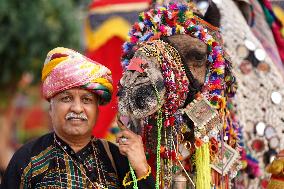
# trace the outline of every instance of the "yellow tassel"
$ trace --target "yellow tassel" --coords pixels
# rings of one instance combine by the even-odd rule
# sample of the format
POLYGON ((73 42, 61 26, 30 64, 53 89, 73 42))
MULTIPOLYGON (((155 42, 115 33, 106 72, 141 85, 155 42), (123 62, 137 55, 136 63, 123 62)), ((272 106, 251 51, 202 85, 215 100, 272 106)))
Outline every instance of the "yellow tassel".
POLYGON ((284 159, 275 159, 266 169, 266 171, 274 175, 278 175, 282 173, 284 173, 284 159))
POLYGON ((210 162, 209 143, 205 143, 207 144, 203 144, 200 148, 196 149, 196 158, 195 156, 196 162, 197 175, 196 180, 196 189, 210 189, 211 187, 211 173, 210 162))

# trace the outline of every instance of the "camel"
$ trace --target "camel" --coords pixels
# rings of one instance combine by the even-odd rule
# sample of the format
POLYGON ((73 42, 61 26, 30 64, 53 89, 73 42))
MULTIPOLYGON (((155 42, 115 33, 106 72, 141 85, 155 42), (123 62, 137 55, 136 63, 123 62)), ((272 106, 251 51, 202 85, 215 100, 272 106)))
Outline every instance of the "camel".
POLYGON ((230 179, 235 177, 240 166, 237 161, 239 157, 238 140, 238 126, 231 113, 230 104, 236 88, 234 75, 232 76, 230 59, 223 48, 223 42, 218 28, 220 24, 220 14, 215 4, 211 3, 203 17, 192 4, 182 4, 170 3, 169 5, 148 10, 140 15, 139 22, 135 23, 130 33, 130 42, 124 43, 124 52, 122 64, 124 69, 124 74, 120 81, 118 96, 119 100, 119 111, 121 115, 129 117, 131 121, 130 128, 142 136, 144 143, 149 164, 156 175, 156 188, 184 188, 187 181, 191 187, 208 189, 213 186, 217 188, 230 186, 230 179))

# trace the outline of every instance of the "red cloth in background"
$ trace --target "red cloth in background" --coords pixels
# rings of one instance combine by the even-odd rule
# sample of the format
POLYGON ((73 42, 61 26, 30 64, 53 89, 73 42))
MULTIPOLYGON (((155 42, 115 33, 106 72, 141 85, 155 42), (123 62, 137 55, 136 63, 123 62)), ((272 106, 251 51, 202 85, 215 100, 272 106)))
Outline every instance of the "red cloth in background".
POLYGON ((120 4, 138 3, 143 3, 145 2, 150 3, 153 1, 151 0, 118 0, 120 1, 116 0, 95 0, 97 1, 93 1, 89 6, 90 9, 94 8, 101 7, 109 5, 120 4))
POLYGON ((122 45, 124 42, 121 38, 113 36, 115 37, 112 38, 99 48, 92 52, 88 51, 86 52, 86 56, 104 65, 110 69, 112 71, 113 81, 114 90, 111 102, 107 105, 99 107, 99 116, 96 124, 94 128, 93 133, 96 137, 100 138, 104 138, 106 135, 108 130, 115 118, 118 109, 117 106, 117 100, 116 96, 117 92, 117 85, 119 81, 122 76, 122 69, 120 61, 121 60, 122 50, 122 45))
POLYGON ((272 26, 271 26, 275 41, 277 45, 279 53, 280 56, 283 64, 284 66, 284 39, 282 35, 280 29, 281 31, 281 26, 279 24, 275 23, 273 23, 272 26))

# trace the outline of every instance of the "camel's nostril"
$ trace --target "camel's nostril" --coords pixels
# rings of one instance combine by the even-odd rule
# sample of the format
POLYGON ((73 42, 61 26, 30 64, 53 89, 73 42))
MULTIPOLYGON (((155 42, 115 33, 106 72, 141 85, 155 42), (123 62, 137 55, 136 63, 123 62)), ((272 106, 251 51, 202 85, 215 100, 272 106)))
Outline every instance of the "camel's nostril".
POLYGON ((136 98, 135 101, 136 107, 139 109, 144 109, 145 108, 145 104, 146 104, 144 100, 145 99, 140 98, 136 98))
POLYGON ((150 100, 149 99, 149 97, 151 98, 155 97, 154 94, 153 90, 151 90, 151 85, 144 85, 146 86, 141 86, 140 88, 135 91, 135 96, 134 94, 135 100, 134 98, 135 102, 135 106, 139 109, 145 109, 146 107, 146 103, 147 105, 146 99, 150 100))

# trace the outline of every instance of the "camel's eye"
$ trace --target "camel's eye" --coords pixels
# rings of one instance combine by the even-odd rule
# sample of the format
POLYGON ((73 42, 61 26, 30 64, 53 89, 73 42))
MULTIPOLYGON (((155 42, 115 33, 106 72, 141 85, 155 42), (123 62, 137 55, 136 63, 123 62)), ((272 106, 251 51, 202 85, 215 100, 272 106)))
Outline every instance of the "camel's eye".
POLYGON ((197 61, 201 61, 205 60, 206 56, 207 55, 202 54, 204 53, 196 52, 194 55, 194 59, 197 61))
POLYGON ((189 51, 186 55, 186 60, 189 60, 191 65, 200 67, 201 66, 205 64, 206 63, 207 55, 207 54, 208 53, 197 50, 194 49, 194 50, 189 51))
POLYGON ((197 50, 193 50, 189 51, 186 55, 186 59, 189 59, 193 61, 204 61, 206 59, 207 55, 207 54, 206 52, 202 52, 197 50))

